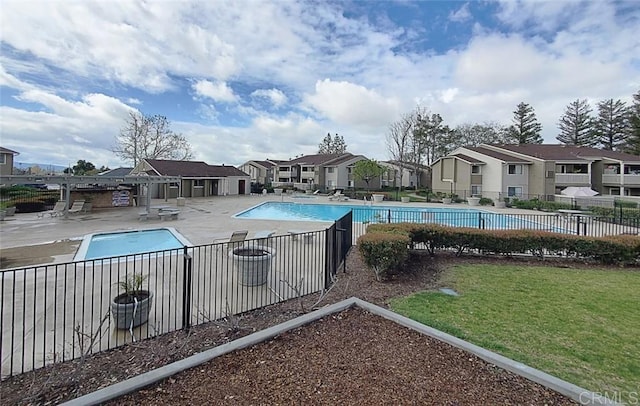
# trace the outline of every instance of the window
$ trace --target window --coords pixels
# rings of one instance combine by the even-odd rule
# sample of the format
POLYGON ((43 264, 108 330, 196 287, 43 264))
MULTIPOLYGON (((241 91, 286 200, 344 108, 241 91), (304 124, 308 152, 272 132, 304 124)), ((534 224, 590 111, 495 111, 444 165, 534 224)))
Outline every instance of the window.
POLYGON ((482 193, 482 186, 480 185, 472 185, 471 188, 471 192, 472 196, 480 196, 482 193))
POLYGON ((471 173, 474 174, 479 174, 481 173, 480 168, 480 166, 474 165, 471 168, 471 173))
POLYGON ((6 154, 0 154, 0 164, 4 165, 4 164, 8 163, 6 161, 6 154))
POLYGON ((336 168, 333 167, 328 167, 327 169, 327 173, 331 173, 330 174, 334 173, 334 169, 336 168))
POLYGON ((335 187, 335 181, 331 180, 328 180, 327 185, 328 189, 329 187, 330 189, 335 187))
POLYGON ((354 187, 354 182, 353 180, 349 180, 348 183, 348 187, 354 187))
POLYGON ((508 187, 507 190, 508 196, 511 197, 521 197, 522 195, 522 187, 508 187))
POLYGON ((283 167, 279 167, 279 171, 285 172, 289 172, 290 171, 290 167, 286 167, 282 166, 283 167))
POLYGON ((511 164, 509 165, 508 166, 508 174, 517 175, 521 175, 523 172, 523 166, 521 165, 517 165, 511 164))
POLYGON ((199 179, 201 180, 194 180, 194 187, 198 187, 199 188, 204 187, 204 180, 203 180, 199 179))

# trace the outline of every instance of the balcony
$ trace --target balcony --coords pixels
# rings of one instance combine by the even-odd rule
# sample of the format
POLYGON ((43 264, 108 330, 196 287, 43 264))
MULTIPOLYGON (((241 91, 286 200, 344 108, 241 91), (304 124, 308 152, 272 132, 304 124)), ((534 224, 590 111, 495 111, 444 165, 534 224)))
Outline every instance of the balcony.
POLYGON ((640 186, 640 174, 627 174, 623 175, 623 179, 619 174, 602 174, 602 180, 603 184, 610 185, 614 185, 621 186, 619 185, 630 186, 640 186), (622 179, 624 183, 620 183, 622 179))
POLYGON ((590 174, 574 173, 555 173, 555 183, 558 185, 580 185, 589 186, 591 183, 590 174))

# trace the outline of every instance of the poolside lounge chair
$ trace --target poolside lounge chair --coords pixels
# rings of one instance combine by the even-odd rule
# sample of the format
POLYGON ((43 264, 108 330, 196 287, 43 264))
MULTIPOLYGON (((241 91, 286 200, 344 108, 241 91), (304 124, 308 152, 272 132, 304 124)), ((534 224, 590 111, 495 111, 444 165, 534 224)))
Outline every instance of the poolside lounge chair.
POLYGON ((52 210, 41 212, 36 215, 41 218, 45 216, 47 214, 49 214, 51 218, 63 215, 66 207, 66 201, 60 201, 56 202, 52 210))
MULTIPOLYGON (((241 246, 244 242, 248 234, 248 230, 241 230, 239 231, 234 231, 228 240, 214 240, 214 244, 227 243, 227 249, 230 250, 237 247, 241 246)), ((220 249, 219 245, 216 249, 220 249)))
POLYGON ((84 200, 75 200, 72 205, 72 206, 68 211, 68 213, 74 214, 83 211, 85 202, 84 200))
POLYGON ((337 190, 335 193, 328 196, 328 199, 333 201, 334 200, 340 200, 343 195, 341 190, 337 190))

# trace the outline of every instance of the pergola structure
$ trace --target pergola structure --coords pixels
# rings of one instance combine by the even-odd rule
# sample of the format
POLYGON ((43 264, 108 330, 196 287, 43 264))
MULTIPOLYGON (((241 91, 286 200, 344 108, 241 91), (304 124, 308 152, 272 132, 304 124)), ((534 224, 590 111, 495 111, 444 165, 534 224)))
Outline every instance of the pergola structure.
MULTIPOLYGON (((49 184, 57 184, 65 193, 64 198, 66 202, 65 213, 65 218, 68 214, 68 210, 70 206, 70 199, 71 189, 73 186, 89 184, 114 185, 146 185, 147 187, 145 206, 149 208, 151 204, 151 197, 149 192, 151 184, 164 184, 177 183, 181 186, 181 177, 173 176, 149 176, 145 175, 129 176, 96 176, 50 175, 4 175, 0 177, 0 187, 8 187, 13 185, 38 184, 46 185, 49 184)), ((178 196, 183 196, 180 189, 178 196)))

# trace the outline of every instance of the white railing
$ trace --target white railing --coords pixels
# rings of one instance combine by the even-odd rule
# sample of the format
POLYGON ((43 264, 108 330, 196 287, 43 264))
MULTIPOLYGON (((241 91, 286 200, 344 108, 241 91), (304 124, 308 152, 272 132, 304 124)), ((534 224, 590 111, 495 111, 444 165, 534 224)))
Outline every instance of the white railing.
POLYGON ((555 180, 556 184, 581 184, 585 186, 590 186, 591 182, 590 181, 590 174, 577 174, 555 173, 555 180))

